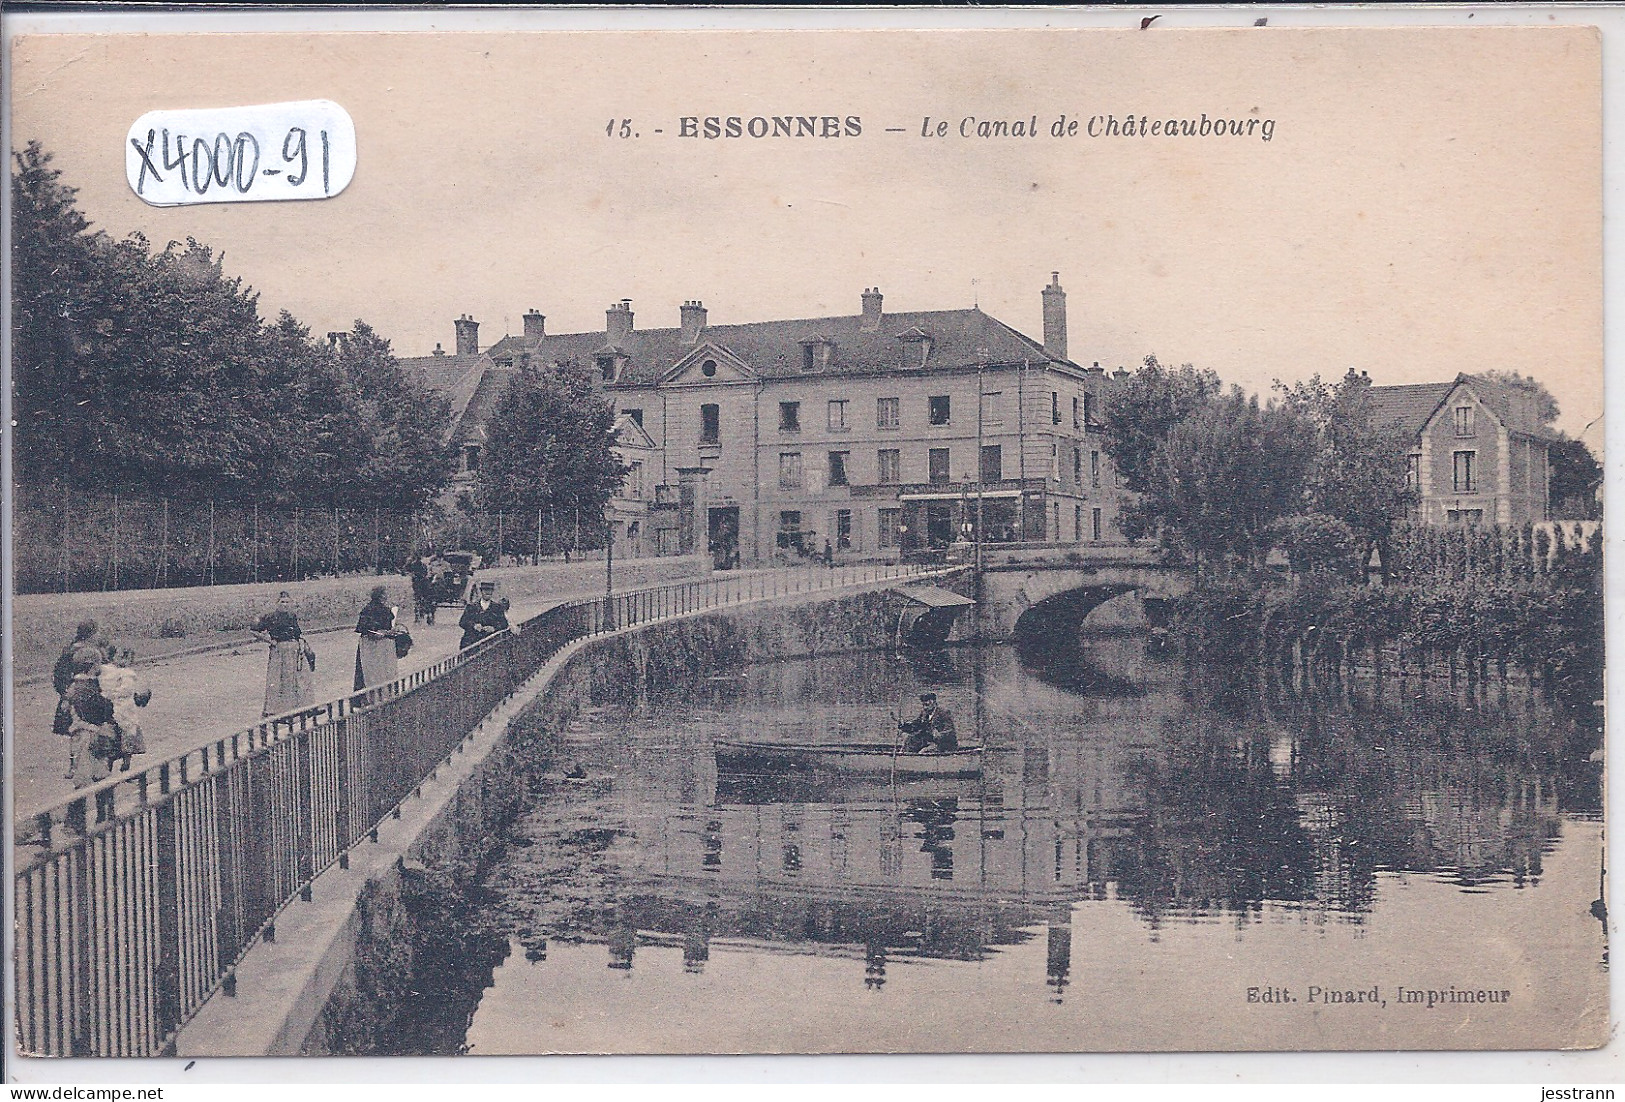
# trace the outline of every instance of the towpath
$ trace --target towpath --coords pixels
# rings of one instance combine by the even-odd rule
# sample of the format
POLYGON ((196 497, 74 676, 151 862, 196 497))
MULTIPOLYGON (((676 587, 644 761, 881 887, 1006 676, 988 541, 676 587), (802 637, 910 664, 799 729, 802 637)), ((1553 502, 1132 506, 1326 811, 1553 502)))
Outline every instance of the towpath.
MULTIPOLYGON (((148 753, 134 760, 133 767, 149 766, 258 723, 263 702, 267 652, 264 644, 248 642, 227 649, 157 658, 136 663, 154 692, 151 703, 142 712, 148 753)), ((33 815, 72 795, 73 785, 66 777, 66 740, 50 732, 57 697, 50 683, 35 682, 15 686, 13 738, 10 755, 14 822, 33 815)), ((352 630, 313 632, 308 636, 317 654, 316 700, 328 702, 351 692, 356 639, 352 630)), ((435 625, 411 624, 415 646, 400 666, 402 676, 431 665, 454 653, 460 638, 457 609, 441 609, 435 625)), ((854 581, 862 575, 858 568, 837 568, 834 572, 803 566, 717 575, 748 586, 753 580, 762 589, 795 589, 798 578, 812 585, 826 585, 850 574, 854 581)), ((553 593, 546 598, 519 599, 509 613, 515 624, 561 602, 601 596, 603 589, 553 593)))

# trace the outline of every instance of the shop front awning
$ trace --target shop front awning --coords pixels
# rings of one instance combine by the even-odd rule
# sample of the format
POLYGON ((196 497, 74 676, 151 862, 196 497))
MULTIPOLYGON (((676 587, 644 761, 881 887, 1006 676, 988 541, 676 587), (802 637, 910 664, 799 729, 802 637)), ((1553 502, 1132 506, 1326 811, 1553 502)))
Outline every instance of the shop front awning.
POLYGON ((906 586, 893 590, 902 596, 927 608, 960 608, 974 605, 975 601, 948 590, 934 586, 906 586))
MULTIPOLYGON (((1009 490, 991 490, 978 494, 974 492, 968 493, 961 491, 906 493, 899 494, 897 500, 902 502, 915 501, 959 501, 974 502, 979 499, 990 501, 998 499, 1016 499, 1022 496, 1023 491, 1011 489, 1009 490)), ((1039 491, 1026 491, 1035 496, 1039 491)))

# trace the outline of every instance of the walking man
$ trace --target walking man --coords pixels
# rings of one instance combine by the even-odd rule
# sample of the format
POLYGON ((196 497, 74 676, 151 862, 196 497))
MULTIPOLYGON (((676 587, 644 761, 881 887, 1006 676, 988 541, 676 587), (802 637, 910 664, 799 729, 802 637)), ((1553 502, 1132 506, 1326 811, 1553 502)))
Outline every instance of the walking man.
POLYGON ((493 601, 491 592, 492 588, 491 582, 480 585, 478 600, 471 602, 467 605, 459 623, 463 633, 460 643, 460 649, 466 649, 482 640, 508 628, 509 624, 506 613, 507 605, 505 601, 493 601))

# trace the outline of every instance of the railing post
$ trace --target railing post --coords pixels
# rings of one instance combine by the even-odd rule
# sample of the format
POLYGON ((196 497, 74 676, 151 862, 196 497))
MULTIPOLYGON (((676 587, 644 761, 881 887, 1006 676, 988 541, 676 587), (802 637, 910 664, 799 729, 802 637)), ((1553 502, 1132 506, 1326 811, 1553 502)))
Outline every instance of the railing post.
POLYGON ((179 824, 174 800, 167 800, 156 809, 157 947, 158 960, 154 975, 157 1017, 155 1033, 166 1036, 179 1024, 181 1016, 181 983, 179 953, 179 872, 177 868, 179 824))
POLYGON ((232 788, 233 772, 223 769, 211 778, 214 791, 215 825, 220 862, 219 879, 221 896, 218 921, 216 925, 217 951, 222 962, 233 958, 243 936, 239 887, 241 863, 241 829, 240 809, 233 807, 232 788))
POLYGON ((96 939, 92 924, 93 907, 90 898, 88 867, 92 843, 87 839, 82 841, 68 854, 70 894, 67 910, 67 930, 62 940, 76 956, 75 966, 68 982, 62 1016, 68 1033, 68 1054, 72 1056, 98 1055, 92 1049, 91 1024, 93 1016, 92 991, 92 954, 96 939))
POLYGON ((295 756, 296 789, 298 796, 295 830, 295 882, 301 884, 301 898, 307 902, 311 901, 311 888, 309 882, 314 876, 314 835, 315 823, 312 805, 312 750, 310 732, 306 731, 296 735, 295 756))

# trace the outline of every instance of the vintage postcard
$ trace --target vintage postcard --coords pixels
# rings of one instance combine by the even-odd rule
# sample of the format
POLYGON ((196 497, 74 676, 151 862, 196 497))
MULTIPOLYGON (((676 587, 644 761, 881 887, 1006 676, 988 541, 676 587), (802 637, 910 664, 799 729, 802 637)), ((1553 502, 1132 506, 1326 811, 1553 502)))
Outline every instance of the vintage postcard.
POLYGON ((24 1057, 1582 1049, 1610 1037, 1603 791, 1601 34, 1557 27, 23 34, 11 46, 10 660, 14 1021, 24 1057))

